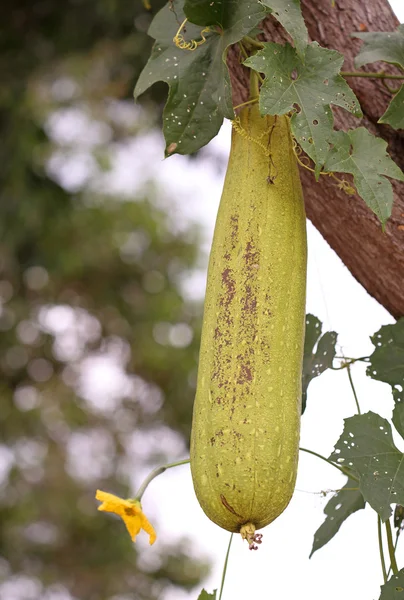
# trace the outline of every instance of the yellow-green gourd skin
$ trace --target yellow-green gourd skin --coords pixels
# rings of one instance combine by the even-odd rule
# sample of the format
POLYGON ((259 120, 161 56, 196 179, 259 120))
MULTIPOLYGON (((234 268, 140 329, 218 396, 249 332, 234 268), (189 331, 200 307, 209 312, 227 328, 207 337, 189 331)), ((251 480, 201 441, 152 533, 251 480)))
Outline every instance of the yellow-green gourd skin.
POLYGON ((196 395, 191 436, 191 468, 195 492, 201 506, 211 520, 228 531, 238 532, 243 524, 252 523, 257 530, 272 522, 288 505, 294 490, 297 469, 301 405, 301 381, 305 320, 306 263, 306 225, 303 195, 287 116, 260 118, 258 107, 243 109, 240 116, 242 132, 233 130, 230 157, 215 229, 209 264, 196 395), (271 152, 271 159, 264 153, 267 147, 271 152))

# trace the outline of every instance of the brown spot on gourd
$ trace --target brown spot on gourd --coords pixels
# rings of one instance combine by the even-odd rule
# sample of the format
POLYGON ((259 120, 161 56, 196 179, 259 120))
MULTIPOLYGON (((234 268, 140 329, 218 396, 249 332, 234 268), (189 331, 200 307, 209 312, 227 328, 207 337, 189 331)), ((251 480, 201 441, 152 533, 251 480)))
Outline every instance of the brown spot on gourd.
POLYGON ((231 233, 232 249, 234 250, 236 247, 238 239, 238 228, 239 230, 238 223, 238 215, 232 215, 230 218, 231 229, 231 233))
POLYGON ((222 336, 223 335, 220 330, 218 326, 217 328, 216 326, 214 336, 217 340, 217 338, 222 336))
POLYGON ((244 384, 244 383, 252 381, 253 376, 252 375, 252 371, 250 366, 242 364, 240 368, 240 374, 238 380, 237 378, 237 383, 240 384, 244 384))

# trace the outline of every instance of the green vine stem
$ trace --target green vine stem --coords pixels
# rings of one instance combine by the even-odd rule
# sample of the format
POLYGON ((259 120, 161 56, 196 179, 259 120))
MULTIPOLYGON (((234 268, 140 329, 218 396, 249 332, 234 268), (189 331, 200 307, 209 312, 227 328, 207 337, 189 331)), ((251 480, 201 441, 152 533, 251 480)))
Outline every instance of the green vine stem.
POLYGON ((249 36, 244 36, 242 40, 245 43, 253 47, 253 48, 262 49, 265 47, 264 44, 257 40, 249 36))
POLYGON ((404 75, 390 75, 383 72, 348 72, 340 71, 340 75, 344 77, 359 77, 372 78, 387 79, 400 80, 404 79, 404 75))
POLYGON ((233 538, 233 533, 231 533, 229 542, 225 559, 222 576, 220 591, 219 596, 219 600, 221 600, 223 591, 228 563, 229 555, 232 542, 233 538))
POLYGON ((360 361, 367 362, 369 361, 369 356, 360 357, 356 358, 347 357, 343 356, 335 356, 335 358, 341 360, 346 361, 350 361, 348 362, 352 363, 360 361))
POLYGON ((348 477, 356 481, 359 481, 357 477, 352 474, 347 468, 339 466, 325 457, 318 453, 314 451, 305 448, 299 447, 300 451, 302 451, 317 457, 321 459, 334 467, 348 477))
MULTIPOLYGON (((139 488, 137 492, 134 497, 140 501, 146 490, 151 481, 155 478, 169 469, 175 467, 190 463, 190 458, 171 463, 166 464, 156 468, 148 475, 139 488)), ((347 476, 357 481, 359 480, 344 467, 340 467, 325 457, 318 453, 314 451, 304 448, 298 448, 302 451, 313 455, 321 459, 329 464, 333 466, 347 476)))
MULTIPOLYGON (((153 470, 146 478, 138 490, 134 497, 138 500, 141 500, 150 482, 157 477, 169 469, 183 465, 187 465, 191 459, 186 457, 184 460, 180 460, 176 462, 166 464, 153 470)), ((344 467, 340 467, 324 456, 313 450, 309 450, 306 448, 298 448, 303 452, 307 452, 307 454, 311 454, 320 458, 340 471, 345 475, 358 482, 358 479, 344 467)))
POLYGON ((351 371, 351 366, 349 363, 346 368, 347 368, 347 372, 349 380, 354 397, 358 414, 360 415, 361 413, 360 407, 357 394, 356 391, 353 381, 351 371))
POLYGON ((391 528, 390 519, 388 519, 385 524, 387 536, 388 547, 391 566, 391 569, 394 575, 398 575, 398 571, 399 572, 396 560, 394 546, 392 536, 392 532, 391 528))
POLYGON ((178 466, 190 463, 190 459, 184 459, 184 460, 167 464, 157 468, 152 471, 147 477, 141 485, 138 491, 135 496, 136 499, 140 501, 145 491, 152 480, 159 475, 163 473, 168 469, 178 466))
POLYGON ((379 551, 383 576, 384 583, 386 583, 388 578, 388 576, 386 572, 386 567, 383 548, 382 531, 381 519, 379 515, 377 515, 378 523, 378 539, 379 551))
POLYGON ((247 101, 237 105, 232 108, 235 110, 236 110, 247 105, 253 104, 258 102, 258 97, 254 98, 253 98, 247 101))
MULTIPOLYGON (((396 551, 401 530, 399 529, 398 529, 396 534, 396 538, 394 546, 394 553, 396 553, 396 551)), ((389 578, 391 571, 391 563, 388 571, 387 574, 387 579, 389 578)))

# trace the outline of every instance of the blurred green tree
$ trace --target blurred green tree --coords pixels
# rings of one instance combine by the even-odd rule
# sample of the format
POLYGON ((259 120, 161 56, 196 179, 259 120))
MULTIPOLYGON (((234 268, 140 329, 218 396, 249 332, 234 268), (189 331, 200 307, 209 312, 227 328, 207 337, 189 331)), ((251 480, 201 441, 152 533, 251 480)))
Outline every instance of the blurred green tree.
POLYGON ((62 5, 55 0, 5 0, 0 35, 0 325, 0 600, 20 597, 89 600, 161 598, 172 585, 190 589, 207 573, 207 560, 191 557, 187 540, 169 546, 161 541, 153 548, 155 560, 145 568, 121 523, 96 512, 96 487, 127 497, 132 471, 167 459, 165 439, 181 453, 188 443, 200 331, 200 305, 186 299, 181 292, 181 277, 195 266, 198 255, 198 231, 187 226, 173 232, 171 216, 160 205, 153 184, 133 195, 106 192, 110 166, 119 147, 151 129, 157 117, 161 91, 156 85, 141 112, 130 101, 134 82, 151 47, 145 32, 151 17, 141 3, 112 0, 71 0, 62 5))

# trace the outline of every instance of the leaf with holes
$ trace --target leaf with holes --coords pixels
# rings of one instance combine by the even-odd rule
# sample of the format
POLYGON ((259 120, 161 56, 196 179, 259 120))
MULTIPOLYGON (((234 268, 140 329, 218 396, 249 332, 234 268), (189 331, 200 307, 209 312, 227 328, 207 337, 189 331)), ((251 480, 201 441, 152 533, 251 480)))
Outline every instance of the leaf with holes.
POLYGON ((367 369, 367 375, 374 379, 388 383, 393 387, 397 386, 404 387, 404 317, 393 324, 384 326, 370 338, 375 347, 374 351, 370 357, 370 364, 367 369))
MULTIPOLYGON (((363 40, 364 44, 355 60, 356 67, 360 67, 366 64, 378 61, 382 61, 393 64, 404 69, 404 25, 402 24, 393 32, 377 32, 355 33, 351 35, 363 40)), ((402 85, 392 99, 388 108, 379 120, 379 123, 386 123, 397 129, 404 129, 404 113, 403 109, 404 101, 404 85, 402 85)))
MULTIPOLYGON (((392 503, 404 504, 404 455, 396 447, 392 438, 392 431, 389 422, 372 411, 365 414, 345 419, 344 431, 339 439, 331 456, 330 460, 344 466, 353 468, 359 476, 359 488, 364 498, 381 517, 384 522, 390 517, 392 511, 390 507, 392 503)), ((401 418, 400 414, 404 408, 404 404, 396 405, 394 410, 393 421, 401 418)))
POLYGON ((302 384, 302 414, 306 408, 307 398, 307 389, 312 379, 316 378, 327 369, 331 367, 336 353, 335 347, 337 340, 337 334, 334 332, 328 332, 321 336, 322 330, 322 323, 318 318, 310 314, 306 314, 306 326, 303 363, 302 384), (316 345, 316 350, 313 349, 316 345))
POLYGON ((404 596, 404 569, 401 569, 397 575, 392 575, 389 581, 385 584, 381 586, 381 594, 378 600, 401 600, 404 596))
POLYGON ((163 114, 163 127, 166 144, 166 155, 177 153, 186 154, 195 152, 212 139, 217 133, 225 117, 230 119, 234 118, 230 79, 225 59, 227 48, 238 41, 255 27, 265 14, 265 9, 257 3, 247 2, 235 3, 233 13, 228 8, 224 14, 224 20, 219 27, 212 27, 207 33, 196 26, 188 23, 182 33, 186 39, 201 42, 193 51, 176 47, 173 40, 184 18, 183 0, 174 0, 172 11, 168 4, 156 15, 149 30, 149 35, 156 39, 150 59, 139 77, 134 92, 135 99, 157 81, 165 81, 169 86, 169 95, 163 114))
POLYGON ((358 487, 358 482, 349 478, 344 487, 333 496, 324 508, 324 512, 326 515, 326 519, 316 532, 314 536, 313 546, 310 555, 310 557, 319 549, 325 545, 336 535, 344 521, 353 513, 365 507, 365 501, 358 487))
POLYGON ((384 225, 391 214, 393 199, 392 187, 387 177, 394 178, 404 182, 404 175, 400 168, 394 163, 386 151, 387 143, 383 140, 372 135, 365 128, 361 127, 347 132, 339 131, 333 133, 332 142, 333 146, 329 151, 324 167, 328 171, 352 174, 357 191, 369 207, 378 217, 384 225))
POLYGON ((344 58, 340 53, 321 47, 315 41, 307 46, 304 63, 299 57, 295 49, 289 43, 284 46, 273 43, 264 43, 264 49, 244 61, 245 65, 266 76, 260 92, 260 109, 262 114, 279 115, 294 111, 291 120, 292 132, 297 141, 315 163, 315 170, 317 178, 326 159, 333 130, 333 117, 330 105, 340 106, 358 116, 363 115, 358 102, 351 89, 339 74, 344 58))
POLYGON ((308 33, 301 11, 300 0, 290 0, 286 4, 284 0, 262 0, 262 4, 270 9, 276 18, 293 39, 298 54, 303 60, 308 40, 308 33))
POLYGON ((198 597, 198 600, 216 600, 216 594, 217 590, 214 590, 212 594, 210 594, 204 589, 203 589, 198 597))

